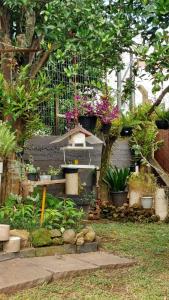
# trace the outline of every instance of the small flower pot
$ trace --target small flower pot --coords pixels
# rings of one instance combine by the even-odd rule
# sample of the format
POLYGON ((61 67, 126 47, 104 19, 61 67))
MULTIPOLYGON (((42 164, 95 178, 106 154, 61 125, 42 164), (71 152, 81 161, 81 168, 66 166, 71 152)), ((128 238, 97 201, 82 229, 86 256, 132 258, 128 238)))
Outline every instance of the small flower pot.
POLYGON ((40 181, 44 181, 51 180, 51 175, 40 175, 40 181))
POLYGON ((156 120, 155 122, 158 129, 162 129, 166 130, 169 129, 169 122, 166 120, 156 120))
POLYGON ((111 192, 111 200, 114 206, 119 207, 123 206, 125 202, 126 204, 127 200, 127 196, 128 192, 124 191, 121 191, 117 192, 111 192))
POLYGON ((151 209, 153 204, 153 197, 151 196, 145 196, 141 198, 141 204, 144 209, 151 209))
POLYGON ((81 124, 83 128, 87 130, 93 132, 96 127, 97 117, 95 116, 79 116, 78 120, 80 124, 81 124))
POLYGON ((38 174, 36 173, 28 173, 27 176, 28 180, 33 181, 37 181, 38 179, 38 174))
POLYGON ((105 134, 109 132, 111 128, 111 124, 102 124, 101 131, 102 132, 105 134))
POLYGON ((20 248, 21 238, 16 236, 10 236, 9 241, 8 241, 4 243, 3 244, 3 251, 7 253, 15 253, 20 251, 20 248))
POLYGON ((123 137, 127 137, 132 135, 132 127, 128 126, 124 126, 121 131, 120 135, 123 137))

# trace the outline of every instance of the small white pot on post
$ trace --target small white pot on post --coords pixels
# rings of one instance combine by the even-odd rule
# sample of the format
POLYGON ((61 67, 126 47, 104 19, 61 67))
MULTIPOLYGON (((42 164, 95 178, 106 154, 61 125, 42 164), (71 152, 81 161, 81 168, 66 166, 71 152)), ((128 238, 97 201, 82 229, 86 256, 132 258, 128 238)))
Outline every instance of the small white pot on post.
POLYGON ((3 243, 3 251, 7 253, 15 253, 20 251, 20 246, 21 238, 16 236, 10 236, 9 241, 3 243))
POLYGON ((4 242, 2 241, 8 241, 9 240, 10 230, 10 225, 4 224, 0 224, 0 241, 4 242))

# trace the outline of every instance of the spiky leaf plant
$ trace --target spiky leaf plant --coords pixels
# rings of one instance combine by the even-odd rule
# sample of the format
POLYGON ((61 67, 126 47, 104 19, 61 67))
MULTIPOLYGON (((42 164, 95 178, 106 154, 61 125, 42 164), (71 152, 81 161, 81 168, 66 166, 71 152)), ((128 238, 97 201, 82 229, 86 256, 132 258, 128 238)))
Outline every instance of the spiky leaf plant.
POLYGON ((108 186, 111 191, 115 192, 124 191, 126 187, 127 182, 127 178, 128 178, 130 172, 129 168, 122 168, 120 169, 116 167, 109 166, 107 170, 106 175, 104 179, 104 181, 108 186))

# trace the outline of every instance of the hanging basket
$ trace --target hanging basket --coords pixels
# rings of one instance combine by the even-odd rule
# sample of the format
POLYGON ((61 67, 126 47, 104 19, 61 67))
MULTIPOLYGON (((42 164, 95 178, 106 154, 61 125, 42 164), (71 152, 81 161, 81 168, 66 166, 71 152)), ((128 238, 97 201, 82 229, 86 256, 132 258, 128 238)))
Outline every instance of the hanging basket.
POLYGON ((169 129, 169 124, 168 120, 164 120, 160 119, 162 120, 156 120, 155 122, 158 129, 162 129, 166 130, 169 129))
POLYGON ((95 116, 79 116, 78 120, 80 124, 81 124, 83 128, 87 130, 93 132, 96 127, 97 117, 95 116))
POLYGON ((109 132, 111 128, 111 124, 110 123, 106 124, 103 123, 101 128, 101 132, 103 132, 105 134, 109 132))
POLYGON ((120 135, 123 137, 127 137, 132 135, 132 127, 128 126, 124 126, 121 131, 120 135))

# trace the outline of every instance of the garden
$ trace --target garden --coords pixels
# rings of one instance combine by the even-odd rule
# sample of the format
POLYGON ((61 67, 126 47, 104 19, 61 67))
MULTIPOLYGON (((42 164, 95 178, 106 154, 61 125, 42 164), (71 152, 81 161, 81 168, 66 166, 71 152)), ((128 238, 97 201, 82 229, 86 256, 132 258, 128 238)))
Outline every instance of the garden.
POLYGON ((0 262, 10 259, 85 253, 103 251, 130 258, 137 262, 133 267, 115 270, 99 270, 83 277, 55 283, 11 296, 8 299, 30 299, 39 298, 52 299, 75 298, 86 299, 168 299, 167 269, 168 241, 167 234, 169 219, 168 205, 169 189, 169 174, 168 145, 169 131, 168 80, 169 58, 168 43, 169 7, 164 0, 144 1, 75 1, 47 0, 42 2, 27 0, 4 0, 0 9, 0 52, 1 56, 0 75, 0 262), (148 90, 144 79, 148 80, 148 90), (138 90, 141 95, 141 101, 138 97, 138 90))

